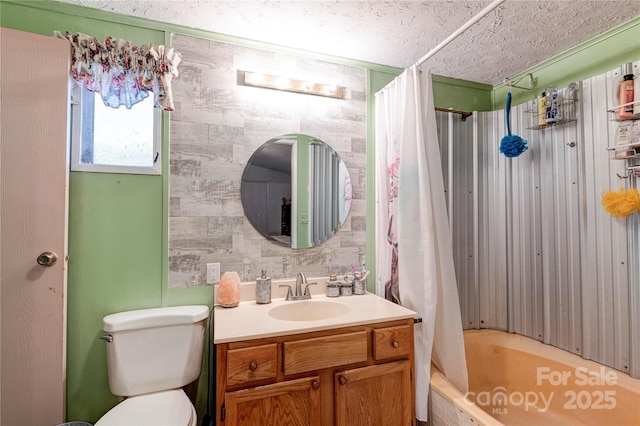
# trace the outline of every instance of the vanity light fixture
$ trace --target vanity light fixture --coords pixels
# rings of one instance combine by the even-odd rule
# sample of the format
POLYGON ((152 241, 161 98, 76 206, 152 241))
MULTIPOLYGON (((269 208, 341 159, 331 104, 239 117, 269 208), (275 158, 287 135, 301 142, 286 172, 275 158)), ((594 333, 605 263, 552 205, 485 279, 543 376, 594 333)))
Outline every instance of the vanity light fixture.
POLYGON ((326 84, 288 78, 247 71, 243 71, 244 81, 244 85, 249 86, 299 93, 343 99, 344 95, 344 88, 333 84, 326 84))

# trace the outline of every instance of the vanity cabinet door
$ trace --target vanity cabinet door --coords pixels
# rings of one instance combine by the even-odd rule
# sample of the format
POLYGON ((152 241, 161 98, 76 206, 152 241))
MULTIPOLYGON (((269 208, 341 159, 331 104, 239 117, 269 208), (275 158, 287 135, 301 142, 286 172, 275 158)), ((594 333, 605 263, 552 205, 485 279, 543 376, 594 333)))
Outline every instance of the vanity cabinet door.
POLYGON ((370 425, 401 426, 408 426, 412 424, 411 364, 409 360, 376 365, 339 372, 335 374, 335 417, 337 426, 366 426, 370 425))
POLYGON ((231 392, 225 393, 225 426, 245 425, 250 426, 319 426, 321 422, 320 389, 320 380, 318 376, 288 381, 231 392))

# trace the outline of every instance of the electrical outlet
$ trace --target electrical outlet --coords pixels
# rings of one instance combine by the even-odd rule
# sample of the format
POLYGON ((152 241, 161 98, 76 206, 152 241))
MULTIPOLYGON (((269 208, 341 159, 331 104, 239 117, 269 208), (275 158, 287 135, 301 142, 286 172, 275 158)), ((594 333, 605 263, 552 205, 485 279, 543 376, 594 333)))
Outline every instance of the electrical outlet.
POLYGON ((207 268, 206 283, 209 284, 215 284, 219 283, 220 279, 220 263, 207 263, 207 268))

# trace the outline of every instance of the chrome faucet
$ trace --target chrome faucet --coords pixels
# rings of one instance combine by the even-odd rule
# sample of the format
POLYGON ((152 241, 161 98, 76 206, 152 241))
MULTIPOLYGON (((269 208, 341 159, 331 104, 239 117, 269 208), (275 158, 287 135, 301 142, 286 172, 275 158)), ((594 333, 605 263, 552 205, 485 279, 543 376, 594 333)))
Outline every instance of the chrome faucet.
POLYGON ((302 284, 307 284, 307 280, 305 275, 303 272, 299 272, 296 279, 295 290, 295 296, 297 297, 302 295, 302 287, 301 289, 302 284))
POLYGON ((309 287, 311 285, 316 285, 317 283, 313 282, 311 283, 307 282, 306 275, 300 271, 296 279, 295 288, 295 293, 294 295, 290 285, 280 285, 278 286, 284 288, 284 287, 288 288, 287 294, 285 300, 289 301, 294 300, 303 300, 311 298, 309 287), (304 294, 302 290, 302 285, 306 286, 304 287, 304 294))

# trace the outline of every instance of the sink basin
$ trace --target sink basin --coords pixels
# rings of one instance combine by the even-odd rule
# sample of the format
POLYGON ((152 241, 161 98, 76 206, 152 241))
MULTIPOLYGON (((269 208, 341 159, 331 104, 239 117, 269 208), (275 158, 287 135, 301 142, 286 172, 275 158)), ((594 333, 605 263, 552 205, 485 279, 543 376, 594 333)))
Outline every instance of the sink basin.
POLYGON ((269 316, 276 319, 288 321, 311 321, 328 319, 338 317, 349 312, 350 308, 342 303, 327 301, 304 300, 302 301, 291 301, 286 304, 274 307, 269 312, 269 316))

